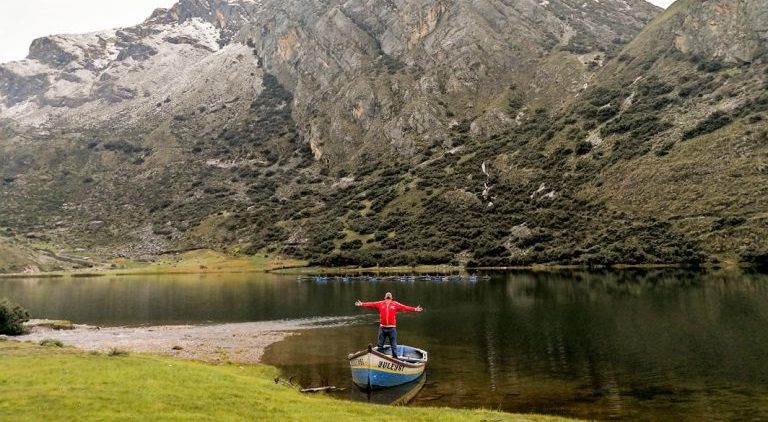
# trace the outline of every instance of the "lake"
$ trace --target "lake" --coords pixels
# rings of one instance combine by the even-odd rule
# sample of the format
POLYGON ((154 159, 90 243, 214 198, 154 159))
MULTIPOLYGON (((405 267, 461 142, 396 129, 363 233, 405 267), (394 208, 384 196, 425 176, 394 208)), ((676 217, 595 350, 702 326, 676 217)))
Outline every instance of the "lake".
POLYGON ((491 274, 490 279, 445 281, 371 278, 330 279, 326 281, 299 280, 294 276, 260 274, 149 276, 59 279, 0 279, 0 294, 24 305, 35 317, 59 319, 104 326, 254 321, 321 316, 360 316, 345 326, 304 331, 268 348, 264 360, 306 387, 329 384, 348 389, 336 396, 354 399, 365 398, 352 385, 345 355, 375 341, 377 322, 374 312, 353 307, 354 300, 378 300, 390 290, 400 302, 425 307, 424 314, 398 314, 399 342, 429 350, 426 384, 411 402, 412 406, 484 407, 514 412, 531 412, 588 418, 638 420, 678 419, 685 420, 768 419, 768 275, 718 271, 665 270, 512 272, 491 274))

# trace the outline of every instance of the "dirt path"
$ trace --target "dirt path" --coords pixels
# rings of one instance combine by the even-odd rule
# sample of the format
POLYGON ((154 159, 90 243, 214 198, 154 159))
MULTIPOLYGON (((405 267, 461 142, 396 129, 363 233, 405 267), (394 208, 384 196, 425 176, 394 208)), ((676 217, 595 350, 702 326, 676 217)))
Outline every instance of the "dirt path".
POLYGON ((113 348, 124 351, 161 354, 186 359, 198 360, 217 363, 222 362, 253 363, 259 362, 266 347, 285 338, 299 330, 340 325, 351 321, 352 317, 331 317, 306 319, 190 326, 118 327, 102 328, 77 324, 73 330, 53 330, 49 328, 35 327, 30 334, 14 338, 20 341, 38 342, 45 339, 59 340, 67 346, 71 346, 90 351, 108 352, 113 348))

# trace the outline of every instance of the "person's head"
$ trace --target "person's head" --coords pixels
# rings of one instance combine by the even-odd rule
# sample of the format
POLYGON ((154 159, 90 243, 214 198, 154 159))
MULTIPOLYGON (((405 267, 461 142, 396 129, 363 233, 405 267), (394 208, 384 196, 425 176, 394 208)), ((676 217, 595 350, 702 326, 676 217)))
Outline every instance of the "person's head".
POLYGON ((385 295, 385 300, 392 300, 393 298, 393 296, 391 292, 387 292, 385 295))

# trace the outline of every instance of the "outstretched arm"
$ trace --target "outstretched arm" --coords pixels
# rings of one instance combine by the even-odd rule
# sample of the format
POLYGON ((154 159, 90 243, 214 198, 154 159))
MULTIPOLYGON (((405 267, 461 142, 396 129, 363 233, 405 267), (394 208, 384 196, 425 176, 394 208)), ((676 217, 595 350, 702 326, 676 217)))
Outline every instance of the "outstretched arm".
POLYGON ((359 300, 355 302, 355 306, 357 307, 368 308, 377 308, 378 302, 362 302, 359 300))
POLYGON ((408 312, 422 312, 423 310, 422 306, 413 307, 406 305, 398 303, 397 304, 398 310, 400 310, 408 312))

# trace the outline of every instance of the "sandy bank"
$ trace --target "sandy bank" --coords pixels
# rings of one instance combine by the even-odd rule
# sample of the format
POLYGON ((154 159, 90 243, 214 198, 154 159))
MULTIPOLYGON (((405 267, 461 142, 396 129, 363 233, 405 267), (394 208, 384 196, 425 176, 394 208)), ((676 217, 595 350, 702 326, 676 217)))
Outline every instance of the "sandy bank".
POLYGON ((45 327, 34 327, 30 334, 15 337, 16 340, 38 342, 44 339, 52 339, 59 340, 65 344, 89 351, 107 352, 114 348, 120 350, 134 352, 161 354, 180 358, 217 363, 221 362, 256 363, 260 361, 266 347, 300 330, 333 326, 349 322, 355 317, 330 317, 320 318, 206 325, 191 325, 136 327, 117 327, 103 328, 76 324, 73 330, 55 330, 45 327))

